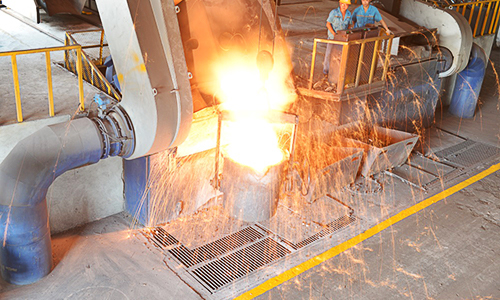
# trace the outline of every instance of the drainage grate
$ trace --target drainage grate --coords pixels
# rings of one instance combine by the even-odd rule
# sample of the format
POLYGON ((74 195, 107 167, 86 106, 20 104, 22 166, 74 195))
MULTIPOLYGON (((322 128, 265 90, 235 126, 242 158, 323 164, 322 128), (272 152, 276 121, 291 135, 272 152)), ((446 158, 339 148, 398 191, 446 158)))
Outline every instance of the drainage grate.
POLYGON ((168 251, 168 252, 183 264, 188 267, 191 267, 202 262, 207 261, 228 253, 238 248, 255 241, 264 237, 264 235, 251 227, 246 227, 244 229, 215 241, 192 250, 189 249, 183 245, 181 245, 168 251))
POLYGON ((439 187, 440 188, 444 190, 445 184, 465 174, 466 173, 462 170, 464 169, 456 169, 446 174, 442 177, 436 179, 422 186, 424 187, 424 188, 428 190, 439 187))
POLYGON ((500 153, 500 149, 496 147, 491 146, 481 143, 476 143, 476 144, 464 151, 446 156, 446 159, 452 162, 460 165, 466 167, 470 167, 476 164, 481 162, 486 161, 492 157, 500 153))
POLYGON ((435 153, 435 155, 439 157, 444 158, 450 155, 452 155, 475 144, 476 144, 476 142, 472 140, 467 140, 463 142, 458 144, 444 149, 440 151, 435 153))
POLYGON ((162 228, 158 227, 153 230, 152 234, 153 238, 153 242, 158 246, 163 249, 173 245, 179 244, 178 240, 162 228))
POLYGON ((325 226, 325 228, 319 232, 295 244, 284 239, 283 242, 290 246, 295 250, 297 250, 318 240, 319 239, 346 227, 356 220, 356 217, 351 215, 345 215, 332 222, 325 226))
POLYGON ((265 239, 212 262, 208 264, 195 269, 192 272, 214 292, 220 288, 268 264, 281 258, 290 253, 289 250, 274 240, 269 237, 265 239))
MULTIPOLYGON (((166 258, 164 262, 205 299, 226 299, 233 296, 235 292, 252 287, 257 282, 266 278, 262 274, 266 272, 269 265, 285 257, 289 257, 303 248, 349 225, 356 220, 351 211, 337 217, 332 217, 330 223, 325 222, 326 226, 319 226, 318 230, 312 231, 293 242, 286 239, 280 234, 259 223, 248 224, 244 227, 230 227, 233 232, 213 241, 196 247, 188 248, 177 235, 172 233, 167 227, 156 227, 152 232, 152 236, 150 240, 162 249, 166 258), (246 278, 253 278, 258 281, 244 280, 246 278)), ((234 223, 231 218, 219 215, 219 228, 225 228, 234 223)), ((194 218, 188 222, 182 221, 188 227, 184 229, 191 233, 193 228, 199 228, 194 218)), ((203 239, 203 234, 210 236, 213 234, 201 231, 195 235, 203 239)), ((216 211, 220 208, 214 207, 212 211, 216 211)), ((177 228, 174 224, 170 223, 172 228, 177 228)))

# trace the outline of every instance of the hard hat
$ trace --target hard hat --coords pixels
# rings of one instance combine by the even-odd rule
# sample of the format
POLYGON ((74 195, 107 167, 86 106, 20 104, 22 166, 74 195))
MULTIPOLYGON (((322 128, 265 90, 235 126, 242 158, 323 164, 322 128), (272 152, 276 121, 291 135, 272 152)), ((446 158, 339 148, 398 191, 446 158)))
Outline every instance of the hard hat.
POLYGON ((349 0, 339 0, 339 3, 343 3, 346 4, 351 5, 351 1, 349 0))

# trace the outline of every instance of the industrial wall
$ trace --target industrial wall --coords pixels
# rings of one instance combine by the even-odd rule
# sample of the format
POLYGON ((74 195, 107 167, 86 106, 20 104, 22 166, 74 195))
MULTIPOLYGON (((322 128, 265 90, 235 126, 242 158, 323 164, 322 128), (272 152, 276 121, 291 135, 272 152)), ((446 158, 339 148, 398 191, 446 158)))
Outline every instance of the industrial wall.
MULTIPOLYGON (((47 201, 49 208, 49 221, 52 234, 60 232, 121 212, 124 208, 123 185, 122 175, 123 171, 122 158, 113 157, 101 161, 96 164, 68 171, 56 179, 49 189, 47 195, 47 201)), ((0 164, 17 142, 44 126, 67 121, 70 116, 60 116, 51 118, 4 126, 0 126, 0 164)))

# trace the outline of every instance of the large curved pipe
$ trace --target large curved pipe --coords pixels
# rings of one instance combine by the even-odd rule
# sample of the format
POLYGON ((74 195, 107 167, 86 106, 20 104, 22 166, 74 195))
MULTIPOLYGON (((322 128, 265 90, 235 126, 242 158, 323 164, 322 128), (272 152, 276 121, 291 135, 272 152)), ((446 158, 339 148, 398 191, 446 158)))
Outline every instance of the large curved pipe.
POLYGON ((94 100, 98 103, 98 115, 92 119, 82 118, 44 127, 18 143, 0 165, 0 274, 7 282, 19 285, 29 284, 37 281, 49 273, 52 267, 51 241, 46 198, 48 188, 57 177, 68 170, 97 162, 101 159, 111 156, 130 157, 135 146, 134 133, 128 116, 119 105, 115 105, 98 94, 94 100))
POLYGON ((19 142, 0 165, 0 242, 0 267, 1 275, 7 282, 20 285, 33 283, 49 273, 52 266, 51 245, 46 196, 48 188, 57 177, 66 171, 81 166, 98 162, 103 154, 103 145, 102 136, 96 124, 87 117, 45 127, 19 142))

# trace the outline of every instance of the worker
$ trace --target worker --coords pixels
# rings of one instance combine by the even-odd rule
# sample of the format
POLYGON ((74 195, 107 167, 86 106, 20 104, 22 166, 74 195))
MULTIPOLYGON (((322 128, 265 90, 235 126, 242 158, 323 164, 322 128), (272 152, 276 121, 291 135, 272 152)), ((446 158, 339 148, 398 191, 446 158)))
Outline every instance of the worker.
POLYGON ((370 4, 371 0, 362 0, 362 6, 357 7, 352 14, 353 24, 354 22, 354 28, 358 28, 367 26, 368 27, 372 27, 377 21, 381 24, 385 30, 387 35, 390 35, 391 33, 386 23, 383 19, 378 9, 370 4))
MULTIPOLYGON (((347 10, 350 4, 351 4, 350 0, 339 0, 339 7, 331 11, 327 19, 326 26, 328 30, 328 39, 333 40, 338 30, 346 30, 350 28, 352 24, 351 12, 347 10)), ((327 45, 323 67, 323 74, 328 75, 330 59, 330 55, 332 50, 333 44, 328 43, 327 45)))

